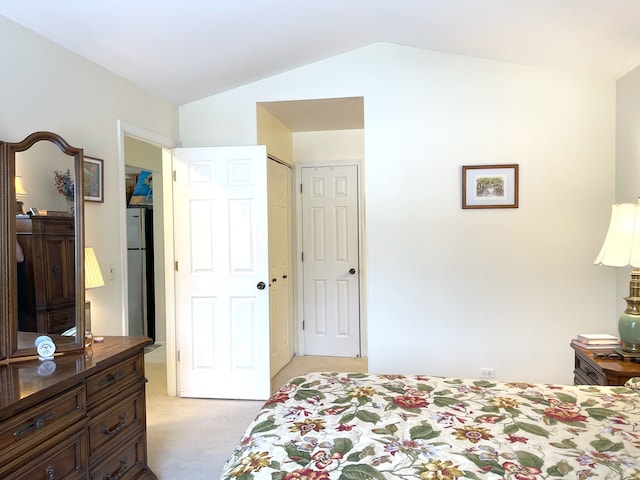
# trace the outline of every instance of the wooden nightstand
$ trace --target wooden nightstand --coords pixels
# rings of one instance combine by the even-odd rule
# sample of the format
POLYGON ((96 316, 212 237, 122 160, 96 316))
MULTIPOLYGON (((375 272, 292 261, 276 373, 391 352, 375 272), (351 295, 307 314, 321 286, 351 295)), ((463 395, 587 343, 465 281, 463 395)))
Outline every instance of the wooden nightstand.
POLYGON ((594 358, 594 353, 608 353, 614 351, 611 349, 593 350, 589 350, 570 344, 575 352, 574 385, 624 385, 627 380, 633 377, 640 377, 640 364, 629 360, 624 361, 615 359, 598 359, 594 358))

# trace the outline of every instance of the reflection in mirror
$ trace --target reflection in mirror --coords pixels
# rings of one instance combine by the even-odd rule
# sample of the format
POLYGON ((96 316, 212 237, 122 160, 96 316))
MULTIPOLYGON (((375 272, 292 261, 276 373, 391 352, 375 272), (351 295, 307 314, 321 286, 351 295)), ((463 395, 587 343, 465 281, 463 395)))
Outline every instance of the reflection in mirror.
POLYGON ((9 164, 8 172, 18 186, 17 177, 21 180, 22 192, 16 189, 10 219, 16 223, 9 222, 8 244, 14 244, 16 269, 9 273, 9 283, 14 286, 13 301, 9 300, 12 323, 9 327, 11 356, 32 355, 34 351, 34 340, 41 335, 49 335, 54 341, 58 352, 74 350, 84 346, 83 338, 76 338, 75 331, 84 332, 84 305, 82 241, 82 182, 78 185, 78 172, 82 172, 82 150, 70 146, 59 136, 45 132, 38 132, 18 143, 6 144, 2 151, 9 164), (20 209, 25 213, 17 213, 20 209))
POLYGON ((25 192, 17 198, 22 201, 25 214, 32 207, 37 209, 42 215, 50 211, 55 215, 68 214, 74 200, 75 178, 74 157, 65 154, 55 145, 49 142, 38 142, 26 151, 15 153, 15 171, 16 177, 20 177, 25 192), (56 172, 60 173, 61 182, 57 177, 56 172), (57 189, 59 184, 62 190, 57 189), (68 175, 68 179, 63 179, 68 175))
POLYGON ((28 194, 23 196, 23 208, 28 214, 16 215, 16 226, 18 255, 17 278, 18 302, 18 331, 23 332, 37 332, 43 334, 59 334, 75 326, 75 234, 73 213, 74 189, 74 159, 60 151, 58 147, 48 142, 39 142, 26 151, 17 153, 15 157, 16 178, 21 178, 23 187, 28 194))

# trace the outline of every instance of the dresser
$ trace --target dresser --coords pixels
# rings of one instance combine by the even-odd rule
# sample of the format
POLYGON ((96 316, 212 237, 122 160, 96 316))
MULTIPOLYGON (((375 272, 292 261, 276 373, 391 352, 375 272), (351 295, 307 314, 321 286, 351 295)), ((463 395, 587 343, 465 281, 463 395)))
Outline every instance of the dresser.
POLYGON ((595 353, 607 353, 612 352, 612 349, 593 350, 587 349, 571 344, 575 352, 574 385, 611 385, 609 386, 624 385, 631 377, 640 377, 640 363, 636 363, 629 360, 607 359, 594 358, 595 353))
POLYGON ((75 263, 74 259, 75 243, 74 218, 69 216, 39 216, 17 215, 16 220, 17 240, 24 253, 24 264, 18 266, 18 282, 20 330, 45 333, 61 333, 75 325, 75 263))
POLYGON ((42 361, 33 358, 0 363, 0 478, 4 480, 112 480, 157 479, 147 466, 144 347, 152 342, 147 337, 105 337, 104 343, 97 343, 83 352, 60 355, 49 361, 42 361))

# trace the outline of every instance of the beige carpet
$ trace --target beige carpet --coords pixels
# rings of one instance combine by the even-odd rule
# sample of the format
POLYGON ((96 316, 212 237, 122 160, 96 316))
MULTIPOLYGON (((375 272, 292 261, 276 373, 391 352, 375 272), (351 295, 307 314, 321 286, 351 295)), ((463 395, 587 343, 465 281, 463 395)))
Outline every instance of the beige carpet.
MULTIPOLYGON (((147 389, 148 464, 160 480, 175 480, 179 479, 200 480, 218 479, 227 458, 237 443, 246 427, 262 406, 263 401, 212 400, 170 397, 166 395, 166 382, 165 347, 161 346, 145 353, 145 367, 148 380, 147 389)), ((352 372, 366 372, 367 360, 361 358, 319 357, 295 357, 271 382, 274 391, 288 379, 297 375, 313 371, 352 372)))

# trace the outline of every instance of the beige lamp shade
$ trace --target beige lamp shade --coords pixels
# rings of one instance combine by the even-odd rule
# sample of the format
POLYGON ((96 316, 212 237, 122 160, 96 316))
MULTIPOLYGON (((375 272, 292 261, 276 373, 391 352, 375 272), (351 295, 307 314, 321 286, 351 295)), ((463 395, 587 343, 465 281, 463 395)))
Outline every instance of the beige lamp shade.
POLYGON ((85 247, 85 288, 88 289, 99 287, 104 285, 104 282, 99 266, 93 247, 85 247))
POLYGON ((600 252, 595 260, 595 264, 618 267, 623 267, 627 266, 640 267, 640 204, 617 204, 612 206, 611 218, 608 232, 600 252))
POLYGON ((16 176, 15 179, 15 187, 16 195, 28 195, 28 194, 25 189, 22 182, 22 178, 20 176, 16 176))

